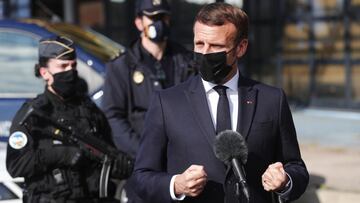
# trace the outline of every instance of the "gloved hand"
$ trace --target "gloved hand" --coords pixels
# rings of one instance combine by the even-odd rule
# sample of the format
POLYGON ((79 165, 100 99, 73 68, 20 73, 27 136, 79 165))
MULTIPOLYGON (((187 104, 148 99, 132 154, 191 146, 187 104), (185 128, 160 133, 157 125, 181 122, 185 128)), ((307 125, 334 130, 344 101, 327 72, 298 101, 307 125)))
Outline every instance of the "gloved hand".
POLYGON ((80 149, 76 147, 70 146, 53 146, 55 147, 50 147, 45 150, 42 151, 42 161, 47 165, 51 165, 56 167, 67 166, 73 167, 74 166, 78 165, 82 157, 82 153, 80 149))
POLYGON ((127 179, 131 174, 133 170, 134 166, 134 160, 127 155, 125 154, 119 154, 118 158, 115 161, 114 159, 113 166, 111 172, 111 176, 112 178, 116 178, 121 180, 123 179, 127 179))

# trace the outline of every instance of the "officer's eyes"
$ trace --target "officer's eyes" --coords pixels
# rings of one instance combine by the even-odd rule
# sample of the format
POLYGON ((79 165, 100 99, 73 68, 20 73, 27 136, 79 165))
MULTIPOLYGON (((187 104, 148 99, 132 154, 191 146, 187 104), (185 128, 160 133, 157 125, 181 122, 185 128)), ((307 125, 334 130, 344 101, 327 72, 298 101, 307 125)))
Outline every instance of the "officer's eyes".
POLYGON ((163 20, 165 16, 164 14, 160 14, 152 16, 149 18, 154 21, 161 20, 163 20))
POLYGON ((72 68, 76 68, 77 67, 77 63, 76 62, 72 64, 72 68))
POLYGON ((65 69, 70 66, 73 68, 76 68, 77 64, 76 62, 74 63, 67 63, 61 64, 61 68, 64 69, 65 69))

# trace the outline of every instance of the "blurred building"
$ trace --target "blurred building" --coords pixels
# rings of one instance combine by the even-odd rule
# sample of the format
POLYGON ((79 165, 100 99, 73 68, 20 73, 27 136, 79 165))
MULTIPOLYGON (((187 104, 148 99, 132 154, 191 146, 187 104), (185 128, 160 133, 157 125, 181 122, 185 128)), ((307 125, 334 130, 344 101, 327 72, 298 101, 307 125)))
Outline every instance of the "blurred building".
POLYGON ((317 106, 325 106, 354 108, 359 107, 360 101, 360 80, 357 79, 360 75, 360 0, 294 0, 292 1, 283 1, 278 8, 278 17, 275 24, 279 29, 273 39, 277 39, 274 49, 275 53, 272 58, 276 60, 274 64, 276 75, 276 84, 283 87, 290 97, 294 100, 304 103, 317 106))
MULTIPOLYGON (((243 8, 250 17, 250 47, 245 59, 241 62, 242 72, 246 75, 250 75, 266 83, 284 88, 288 95, 291 102, 302 105, 348 108, 360 107, 360 80, 356 79, 360 77, 360 0, 217 0, 231 3, 243 8)), ((0 18, 22 18, 27 17, 44 18, 54 21, 64 21, 95 29, 124 45, 129 45, 139 34, 133 25, 135 0, 0 0, 0 18)), ((192 49, 192 28, 194 16, 202 5, 216 0, 168 0, 172 7, 172 38, 192 49)))

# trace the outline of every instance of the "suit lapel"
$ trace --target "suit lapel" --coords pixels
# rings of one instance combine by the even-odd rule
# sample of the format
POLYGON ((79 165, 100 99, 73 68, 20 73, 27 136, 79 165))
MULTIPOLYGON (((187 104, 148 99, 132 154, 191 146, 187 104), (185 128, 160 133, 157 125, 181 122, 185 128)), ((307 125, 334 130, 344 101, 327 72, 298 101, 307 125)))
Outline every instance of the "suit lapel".
MULTIPOLYGON (((253 88, 254 83, 253 81, 243 77, 240 74, 239 78, 238 87, 238 115, 237 132, 239 132, 246 139, 247 139, 249 131, 250 128, 253 120, 257 99, 257 89, 253 88)), ((232 167, 228 166, 226 170, 226 176, 225 181, 229 179, 231 173, 229 173, 232 169, 232 167)))
POLYGON ((251 87, 253 86, 253 85, 250 80, 240 76, 239 79, 238 97, 239 96, 238 116, 237 131, 241 133, 244 137, 246 139, 247 139, 249 131, 250 128, 252 123, 257 100, 257 89, 251 87))
POLYGON ((203 86, 201 82, 200 76, 195 76, 191 81, 188 92, 185 89, 185 94, 187 97, 189 104, 189 105, 192 109, 193 114, 196 121, 198 125, 199 125, 203 135, 205 136, 211 147, 213 146, 215 135, 215 131, 208 105, 208 104, 205 91, 203 86))

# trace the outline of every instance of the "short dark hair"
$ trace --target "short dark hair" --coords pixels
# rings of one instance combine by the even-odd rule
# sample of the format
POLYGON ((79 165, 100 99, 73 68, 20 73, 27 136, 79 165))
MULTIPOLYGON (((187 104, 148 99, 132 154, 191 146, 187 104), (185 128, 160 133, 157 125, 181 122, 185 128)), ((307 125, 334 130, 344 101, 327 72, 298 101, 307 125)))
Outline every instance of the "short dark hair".
POLYGON ((212 25, 219 26, 223 25, 227 23, 232 23, 237 30, 237 32, 234 40, 235 44, 240 42, 243 39, 248 39, 248 29, 249 23, 247 14, 241 9, 226 3, 216 2, 218 3, 213 3, 205 5, 201 9, 198 13, 195 19, 195 23, 199 22, 206 25, 212 25))
POLYGON ((40 68, 43 67, 47 67, 48 63, 48 62, 50 59, 51 58, 43 57, 39 57, 39 61, 38 64, 35 64, 34 71, 36 77, 40 77, 40 68))

